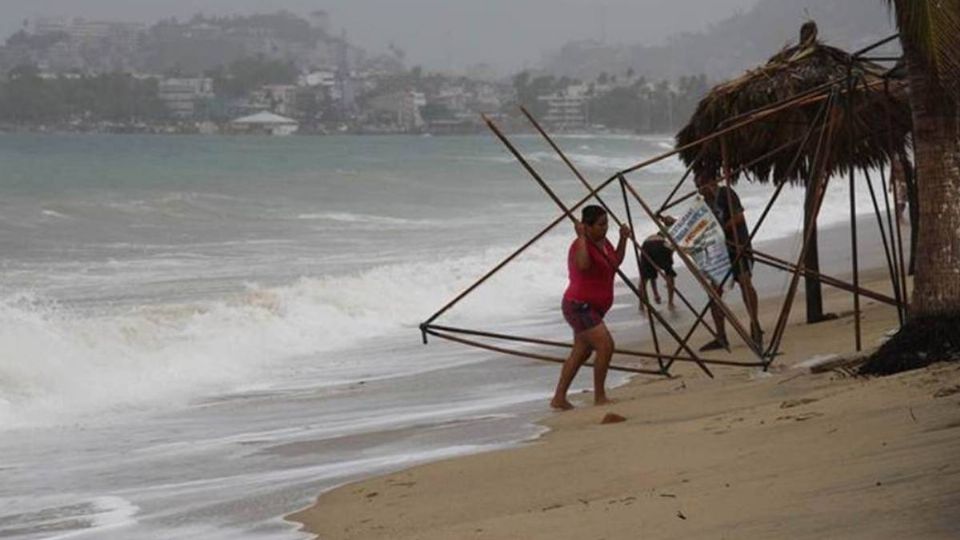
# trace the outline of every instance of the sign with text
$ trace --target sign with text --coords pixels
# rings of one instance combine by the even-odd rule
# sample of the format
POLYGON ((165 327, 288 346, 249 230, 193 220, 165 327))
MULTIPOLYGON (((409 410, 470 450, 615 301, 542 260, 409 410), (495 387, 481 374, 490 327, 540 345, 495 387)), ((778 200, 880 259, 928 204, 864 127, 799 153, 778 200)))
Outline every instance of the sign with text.
POLYGON ((731 266, 724 233, 713 212, 702 198, 698 198, 696 202, 668 229, 670 233, 681 248, 687 253, 698 268, 715 283, 719 284, 730 270, 731 266))

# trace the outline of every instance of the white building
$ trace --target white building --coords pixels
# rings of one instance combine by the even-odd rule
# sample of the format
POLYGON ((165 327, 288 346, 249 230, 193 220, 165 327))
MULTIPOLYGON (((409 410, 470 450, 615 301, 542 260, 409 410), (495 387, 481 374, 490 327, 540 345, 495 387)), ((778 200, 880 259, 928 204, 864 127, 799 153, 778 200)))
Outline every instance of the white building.
POLYGON ((294 134, 299 128, 298 121, 265 111, 234 120, 230 123, 233 128, 240 132, 251 134, 263 134, 279 136, 284 136, 294 134))
POLYGON ((336 74, 333 70, 318 70, 300 76, 300 84, 304 86, 313 87, 318 87, 331 88, 335 86, 337 81, 336 74))
POLYGON ((158 97, 162 100, 173 115, 179 118, 188 118, 193 117, 197 110, 197 104, 201 101, 214 98, 213 80, 209 78, 172 78, 163 80, 159 83, 158 92, 158 97))
POLYGON ((409 90, 394 92, 373 98, 368 106, 372 112, 387 115, 399 129, 406 131, 415 131, 423 128, 425 124, 420 109, 426 105, 426 96, 421 92, 409 90))
POLYGON ((253 96, 253 103, 256 107, 267 109, 280 115, 294 115, 297 110, 297 101, 300 88, 295 85, 283 85, 275 84, 273 85, 263 85, 253 96))
POLYGON ((548 105, 547 112, 543 119, 546 124, 556 129, 567 130, 584 128, 587 124, 587 114, 586 107, 588 86, 583 84, 571 85, 552 94, 537 97, 548 105))

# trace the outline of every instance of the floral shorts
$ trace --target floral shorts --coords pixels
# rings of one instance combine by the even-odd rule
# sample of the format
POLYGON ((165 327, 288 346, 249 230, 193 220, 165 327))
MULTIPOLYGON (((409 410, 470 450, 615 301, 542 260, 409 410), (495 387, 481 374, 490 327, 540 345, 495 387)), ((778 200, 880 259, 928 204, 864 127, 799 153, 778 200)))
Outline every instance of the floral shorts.
POLYGON ((604 313, 601 313, 588 303, 564 299, 561 305, 562 312, 565 319, 571 327, 575 335, 583 332, 603 323, 603 317, 604 313))

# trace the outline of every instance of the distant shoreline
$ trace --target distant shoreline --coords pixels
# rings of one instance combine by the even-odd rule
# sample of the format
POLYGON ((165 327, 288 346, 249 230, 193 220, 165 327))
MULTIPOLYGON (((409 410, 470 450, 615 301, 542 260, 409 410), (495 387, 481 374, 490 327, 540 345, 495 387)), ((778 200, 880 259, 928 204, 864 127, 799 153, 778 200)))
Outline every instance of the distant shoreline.
MULTIPOLYGON (((197 135, 215 137, 275 137, 268 133, 248 133, 224 131, 205 131, 195 127, 185 128, 170 126, 152 125, 148 127, 116 126, 89 128, 66 128, 62 126, 51 127, 43 126, 12 126, 0 124, 0 135, 32 134, 37 135, 197 135)), ((367 130, 355 131, 299 131, 293 134, 276 137, 317 137, 338 136, 403 136, 438 137, 484 135, 487 131, 478 129, 452 132, 433 132, 429 131, 413 132, 367 130)), ((653 132, 634 133, 636 132, 579 130, 577 131, 553 131, 551 135, 565 137, 601 137, 652 136, 673 137, 671 133, 653 132)), ((534 130, 522 129, 509 129, 506 133, 523 135, 536 134, 534 130)))

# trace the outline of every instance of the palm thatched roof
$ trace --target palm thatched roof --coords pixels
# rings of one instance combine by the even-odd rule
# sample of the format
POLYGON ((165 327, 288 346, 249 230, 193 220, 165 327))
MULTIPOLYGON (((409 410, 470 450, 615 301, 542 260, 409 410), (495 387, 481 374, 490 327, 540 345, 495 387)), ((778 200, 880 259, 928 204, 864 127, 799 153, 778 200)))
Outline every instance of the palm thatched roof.
POLYGON ((728 165, 733 172, 742 167, 757 181, 805 183, 812 175, 820 134, 824 132, 820 165, 828 175, 849 170, 874 168, 888 162, 893 155, 904 150, 911 125, 911 113, 903 81, 893 80, 882 66, 857 58, 840 49, 825 45, 817 40, 815 23, 807 22, 801 30, 800 44, 783 49, 762 66, 715 87, 702 99, 689 122, 676 136, 678 147, 687 145, 750 117, 749 112, 766 107, 771 113, 754 122, 681 152, 679 157, 698 174, 720 176, 725 151, 728 165), (773 111, 773 106, 812 90, 811 97, 773 111), (826 126, 815 132, 801 150, 801 141, 815 122, 826 126), (830 104, 827 114, 819 115, 824 103, 830 104), (787 147, 765 158, 781 146, 787 147))

